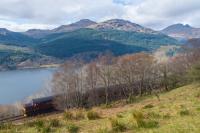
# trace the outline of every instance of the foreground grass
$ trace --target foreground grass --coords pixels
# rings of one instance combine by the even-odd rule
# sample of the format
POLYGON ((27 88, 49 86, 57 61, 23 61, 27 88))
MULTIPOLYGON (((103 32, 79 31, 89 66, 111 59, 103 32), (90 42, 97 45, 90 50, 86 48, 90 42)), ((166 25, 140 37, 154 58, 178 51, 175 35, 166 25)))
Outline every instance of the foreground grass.
POLYGON ((200 85, 194 84, 190 85, 176 89, 166 93, 160 94, 160 102, 155 96, 151 96, 143 97, 131 104, 127 104, 123 101, 116 102, 112 104, 107 108, 103 106, 101 107, 96 107, 91 110, 70 110, 64 114, 54 115, 46 117, 39 117, 34 119, 36 120, 21 122, 23 123, 16 123, 19 125, 7 125, 0 126, 0 133, 13 133, 17 132, 34 133, 50 133, 48 132, 57 133, 61 133, 65 132, 74 133, 78 132, 83 133, 114 133, 118 132, 133 133, 137 132, 140 133, 200 133, 200 85))

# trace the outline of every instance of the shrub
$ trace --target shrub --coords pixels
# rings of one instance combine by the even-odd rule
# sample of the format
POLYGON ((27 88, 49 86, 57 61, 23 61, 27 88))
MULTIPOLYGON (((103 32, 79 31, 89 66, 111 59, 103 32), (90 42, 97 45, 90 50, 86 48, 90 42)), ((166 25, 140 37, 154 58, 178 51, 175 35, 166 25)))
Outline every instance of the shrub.
POLYGON ((195 97, 200 98, 200 92, 198 92, 195 96, 195 97))
POLYGON ((117 116, 119 118, 123 118, 123 114, 122 113, 118 113, 117 116))
POLYGON ((188 78, 194 80, 192 81, 196 81, 199 82, 200 80, 200 62, 196 63, 196 64, 192 66, 191 70, 189 70, 188 77, 188 78))
POLYGON ((161 115, 157 113, 153 112, 148 112, 147 114, 148 118, 161 118, 161 115))
POLYGON ((196 110, 199 111, 200 111, 200 107, 197 107, 196 110))
POLYGON ((168 113, 166 114, 164 114, 163 117, 164 119, 168 119, 172 116, 168 113))
POLYGON ((125 124, 118 119, 114 118, 115 119, 110 119, 111 124, 112 128, 113 131, 116 132, 122 132, 126 130, 127 129, 125 124))
POLYGON ((87 113, 87 117, 89 120, 93 120, 101 118, 100 117, 100 116, 97 112, 90 110, 92 111, 88 111, 87 113))
POLYGON ((6 129, 6 128, 5 124, 1 123, 0 124, 0 130, 6 129))
MULTIPOLYGON (((153 120, 145 119, 144 114, 142 112, 138 111, 133 111, 133 113, 132 113, 134 118, 136 121, 138 127, 141 128, 155 128, 159 126, 159 123, 157 121, 153 120)), ((149 113, 148 116, 153 114, 153 117, 156 117, 154 115, 156 114, 154 113, 149 113)), ((157 118, 157 115, 156 116, 157 118)))
POLYGON ((142 128, 146 127, 145 126, 145 121, 142 119, 136 119, 137 127, 142 128))
POLYGON ((133 117, 137 120, 135 121, 143 119, 144 117, 143 113, 139 111, 134 110, 132 113, 133 117))
POLYGON ((135 96, 131 95, 130 94, 126 101, 127 104, 130 104, 135 102, 136 100, 135 96))
POLYGON ((43 120, 37 119, 39 120, 35 120, 31 122, 28 122, 26 125, 29 127, 34 127, 38 130, 37 131, 42 133, 46 133, 50 132, 51 129, 49 124, 46 128, 45 123, 45 121, 43 120))
POLYGON ((144 106, 143 109, 153 108, 154 106, 152 104, 148 104, 144 106))
POLYGON ((45 125, 43 120, 37 120, 33 122, 33 124, 36 128, 40 129, 38 128, 43 128, 45 125))
POLYGON ((0 130, 9 129, 11 129, 13 125, 10 123, 0 123, 0 130))
POLYGON ((70 123, 72 124, 68 124, 67 128, 69 133, 77 133, 79 129, 79 127, 74 124, 70 123))
POLYGON ((59 120, 55 119, 51 119, 53 120, 50 120, 49 125, 51 127, 59 127, 60 125, 60 124, 59 120))
POLYGON ((72 113, 69 111, 65 111, 63 116, 64 116, 65 119, 69 120, 73 119, 73 113, 72 113))
POLYGON ((39 130, 43 133, 47 133, 51 132, 51 130, 50 126, 46 126, 48 127, 44 127, 41 129, 39 130))
POLYGON ((109 103, 110 104, 102 104, 99 106, 103 109, 112 108, 113 106, 113 105, 109 103))
POLYGON ((149 121, 144 121, 143 126, 143 128, 155 128, 159 127, 159 123, 157 121, 153 120, 147 120, 149 121))
POLYGON ((97 130, 96 133, 110 133, 109 129, 107 128, 101 128, 97 130))
POLYGON ((182 110, 178 113, 182 116, 185 116, 190 114, 189 110, 185 109, 183 110, 182 110))
POLYGON ((79 112, 76 112, 75 116, 74 116, 76 120, 84 119, 85 117, 84 113, 81 111, 77 111, 79 112))
POLYGON ((137 126, 140 128, 155 128, 159 127, 159 123, 157 121, 153 120, 138 120, 137 122, 137 126))

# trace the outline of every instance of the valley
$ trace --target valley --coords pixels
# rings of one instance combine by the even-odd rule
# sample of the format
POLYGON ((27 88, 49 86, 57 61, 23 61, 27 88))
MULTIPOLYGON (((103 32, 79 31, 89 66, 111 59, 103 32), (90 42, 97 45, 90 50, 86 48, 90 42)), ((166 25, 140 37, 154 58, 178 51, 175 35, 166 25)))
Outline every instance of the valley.
POLYGON ((62 64, 64 61, 75 58, 79 58, 87 62, 88 62, 109 51, 115 56, 119 56, 127 54, 142 52, 150 52, 154 51, 162 46, 174 45, 178 45, 182 44, 175 39, 161 33, 148 28, 143 27, 139 25, 126 20, 114 19, 99 23, 86 19, 84 19, 74 23, 67 25, 63 25, 57 28, 50 30, 43 30, 31 29, 26 32, 13 32, 6 29, 0 29, 0 54, 2 55, 0 59, 0 70, 22 69, 27 67, 30 68, 37 68, 41 66, 48 66, 54 64, 62 64))

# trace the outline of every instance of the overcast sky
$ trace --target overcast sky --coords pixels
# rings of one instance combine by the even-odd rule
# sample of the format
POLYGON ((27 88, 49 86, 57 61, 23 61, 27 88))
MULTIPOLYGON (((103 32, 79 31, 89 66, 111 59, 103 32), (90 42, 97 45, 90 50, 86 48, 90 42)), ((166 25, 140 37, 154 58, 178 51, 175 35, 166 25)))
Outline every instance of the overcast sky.
POLYGON ((200 27, 200 0, 0 0, 0 28, 7 28, 14 31, 24 31, 28 29, 35 28, 43 29, 50 28, 50 29, 63 24, 68 24, 85 18, 93 20, 99 22, 113 18, 117 18, 126 19, 144 26, 155 29, 161 29, 169 25, 177 23, 189 24, 195 27, 200 27))

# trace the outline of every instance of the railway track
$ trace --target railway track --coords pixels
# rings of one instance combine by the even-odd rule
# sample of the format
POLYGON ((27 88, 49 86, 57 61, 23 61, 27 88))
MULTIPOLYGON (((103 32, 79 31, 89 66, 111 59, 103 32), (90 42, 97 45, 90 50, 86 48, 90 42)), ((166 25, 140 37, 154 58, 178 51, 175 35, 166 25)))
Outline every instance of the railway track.
POLYGON ((19 115, 19 116, 10 117, 8 118, 0 119, 0 123, 4 123, 11 122, 23 119, 27 118, 23 115, 19 115))
POLYGON ((5 123, 18 121, 23 120, 27 120, 25 119, 29 120, 33 120, 35 118, 40 117, 44 117, 52 115, 57 114, 63 113, 63 111, 53 111, 55 112, 44 113, 46 114, 41 114, 34 116, 29 117, 29 116, 20 115, 18 116, 12 117, 1 119, 0 118, 0 123, 5 123))

